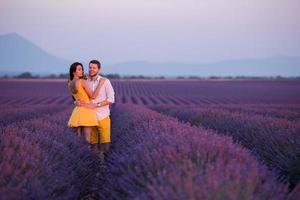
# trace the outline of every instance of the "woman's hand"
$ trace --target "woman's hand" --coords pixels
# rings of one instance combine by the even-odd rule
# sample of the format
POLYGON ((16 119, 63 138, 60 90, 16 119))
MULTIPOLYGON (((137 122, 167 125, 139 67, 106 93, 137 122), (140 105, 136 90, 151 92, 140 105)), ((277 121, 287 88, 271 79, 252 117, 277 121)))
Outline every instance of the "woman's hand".
POLYGON ((79 99, 77 100, 75 100, 74 103, 75 106, 81 106, 85 103, 81 100, 79 99))
POLYGON ((88 78, 88 76, 84 74, 82 78, 82 79, 87 80, 88 78))

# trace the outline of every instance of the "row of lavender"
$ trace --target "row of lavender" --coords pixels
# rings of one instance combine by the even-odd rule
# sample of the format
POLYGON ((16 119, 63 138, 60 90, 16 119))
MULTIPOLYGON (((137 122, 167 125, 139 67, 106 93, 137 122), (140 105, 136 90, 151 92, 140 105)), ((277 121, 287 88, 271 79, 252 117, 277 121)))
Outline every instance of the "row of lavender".
POLYGON ((271 169, 277 170, 282 179, 288 179, 291 189, 300 181, 300 127, 300 106, 282 106, 262 105, 253 107, 244 105, 228 106, 224 105, 222 106, 190 107, 169 107, 165 106, 155 107, 153 109, 197 126, 213 129, 221 134, 229 135, 236 141, 240 143, 245 147, 249 149, 271 169))
MULTIPOLYGON (((229 104, 207 105, 203 105, 200 107, 206 107, 225 110, 232 112, 237 112, 252 115, 260 115, 268 117, 286 119, 292 121, 299 121, 300 119, 300 104, 251 104, 247 104, 241 103, 243 104, 229 104)), ((184 106, 183 109, 187 108, 189 109, 193 109, 196 107, 194 106, 184 106)))
POLYGON ((288 195, 287 186, 278 182, 275 175, 258 162, 248 151, 232 141, 230 137, 218 135, 211 131, 181 123, 175 119, 139 106, 122 104, 114 107, 112 115, 113 150, 108 158, 108 167, 111 171, 107 175, 102 194, 105 199, 211 199, 297 199, 300 194, 299 188, 288 195))
MULTIPOLYGON (((260 104, 264 103, 283 104, 292 104, 300 102, 299 88, 300 84, 300 80, 272 81, 268 80, 246 81, 181 81, 171 81, 147 80, 143 81, 139 80, 111 80, 113 86, 115 90, 117 103, 132 103, 146 106, 161 105, 186 105, 227 104, 260 104)), ((64 105, 72 103, 71 95, 67 88, 67 79, 61 82, 37 81, 6 81, 0 80, 0 104, 19 105, 33 105, 40 104, 47 105, 49 104, 64 105)))
POLYGON ((96 157, 88 148, 84 140, 77 137, 66 125, 67 117, 70 111, 70 108, 54 106, 51 107, 41 106, 25 108, 2 108, 1 116, 0 151, 0 199, 75 199, 92 190, 99 190, 100 185, 100 181, 95 175, 98 171, 99 163, 96 157))

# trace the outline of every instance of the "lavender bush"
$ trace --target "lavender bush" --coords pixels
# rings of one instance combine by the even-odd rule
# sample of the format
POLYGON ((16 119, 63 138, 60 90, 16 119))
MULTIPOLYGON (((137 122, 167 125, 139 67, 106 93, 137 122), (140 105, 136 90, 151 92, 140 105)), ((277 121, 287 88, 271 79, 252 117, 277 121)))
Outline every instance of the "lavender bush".
POLYGON ((238 145, 234 144, 230 138, 225 136, 219 136, 210 131, 203 129, 183 124, 174 119, 141 107, 130 105, 116 105, 113 111, 113 150, 109 156, 108 161, 108 166, 110 172, 104 185, 104 192, 103 194, 106 199, 286 199, 287 188, 282 184, 277 182, 276 178, 273 173, 267 171, 264 166, 258 163, 254 157, 249 154, 249 152, 238 145))
POLYGON ((39 119, 34 119, 12 123, 6 127, 4 131, 0 136, 0 147, 1 151, 0 155, 0 171, 1 169, 0 183, 1 199, 76 199, 91 190, 100 189, 100 181, 96 175, 98 171, 100 164, 96 157, 88 148, 84 140, 79 138, 71 131, 66 126, 66 120, 69 110, 63 110, 53 115, 45 115, 39 119))
POLYGON ((180 107, 179 112, 173 115, 192 123, 190 111, 182 112, 189 105, 192 109, 205 107, 228 116, 211 113, 203 115, 200 125, 195 121, 195 125, 217 130, 222 136, 216 134, 212 131, 182 123, 172 118, 132 105, 116 106, 112 118, 112 133, 113 147, 107 161, 108 165, 103 174, 99 167, 99 162, 83 140, 75 136, 66 124, 71 112, 72 101, 67 88, 67 81, 60 82, 0 81, 0 172, 0 199, 79 199, 86 193, 99 193, 103 199, 287 199, 291 200, 299 199, 299 182, 289 195, 285 183, 279 183, 276 173, 267 171, 248 151, 232 141, 228 135, 251 150, 271 168, 277 170, 292 180, 297 180, 299 151, 299 143, 295 127, 299 120, 299 80, 268 81, 264 80, 248 81, 150 81, 112 80, 116 95, 117 104, 137 104, 148 107, 165 105, 180 107))
POLYGON ((45 114, 52 114, 64 109, 65 109, 65 106, 57 105, 40 105, 36 106, 26 106, 22 107, 16 106, 13 107, 9 106, 1 106, 0 109, 1 110, 0 117, 0 127, 4 127, 9 124, 19 121, 26 120, 33 118, 37 118, 44 115, 45 114))
POLYGON ((297 184, 300 179, 300 128, 300 121, 290 121, 286 119, 273 119, 275 118, 260 115, 256 115, 239 112, 231 112, 218 108, 196 108, 192 109, 169 107, 156 107, 155 109, 166 114, 177 117, 179 119, 190 123, 193 125, 201 126, 215 130, 219 132, 233 137, 233 139, 252 151, 256 155, 266 163, 270 168, 278 170, 282 178, 288 177, 292 189, 297 184))
MULTIPOLYGON (((228 111, 235 113, 241 113, 251 115, 260 115, 265 117, 269 117, 282 119, 286 119, 292 121, 296 121, 300 120, 300 105, 297 104, 287 105, 258 104, 222 104, 220 105, 199 106, 200 108, 202 107, 214 109, 220 109, 228 111)), ((181 106, 180 105, 180 109, 183 110, 187 108, 190 109, 198 109, 194 106, 187 107, 181 106)))

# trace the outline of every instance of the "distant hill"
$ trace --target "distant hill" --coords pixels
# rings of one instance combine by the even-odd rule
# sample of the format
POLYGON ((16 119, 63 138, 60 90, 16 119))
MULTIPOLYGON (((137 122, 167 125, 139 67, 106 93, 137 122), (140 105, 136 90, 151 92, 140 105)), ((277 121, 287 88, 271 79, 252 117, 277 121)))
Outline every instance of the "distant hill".
POLYGON ((10 33, 12 34, 0 35, 0 74, 11 74, 13 75, 22 72, 27 71, 31 72, 35 74, 47 74, 52 73, 56 74, 61 73, 66 73, 71 62, 57 57, 50 54, 39 47, 25 38, 15 33, 10 33))
POLYGON ((300 58, 294 57, 281 56, 279 57, 275 57, 256 59, 252 59, 230 60, 220 62, 210 63, 189 63, 171 62, 157 63, 153 62, 141 61, 127 62, 110 65, 107 67, 106 71, 110 73, 118 73, 124 75, 135 75, 139 74, 151 76, 200 76, 204 77, 213 76, 295 76, 300 76, 300 58))
MULTIPOLYGON (((278 56, 278 57, 232 60, 210 63, 195 63, 173 62, 156 62, 140 61, 126 62, 114 64, 105 64, 102 70, 104 74, 118 74, 124 76, 133 75, 156 76, 174 77, 179 76, 198 76, 202 77, 215 76, 294 76, 300 76, 300 58, 296 57, 278 56)), ((69 65, 73 62, 52 55, 25 38, 15 33, 10 33, 12 34, 0 35, 0 75, 16 75, 26 71, 33 73, 31 74, 42 75, 67 73, 69 65)), ((88 61, 81 61, 86 65, 88 61)))

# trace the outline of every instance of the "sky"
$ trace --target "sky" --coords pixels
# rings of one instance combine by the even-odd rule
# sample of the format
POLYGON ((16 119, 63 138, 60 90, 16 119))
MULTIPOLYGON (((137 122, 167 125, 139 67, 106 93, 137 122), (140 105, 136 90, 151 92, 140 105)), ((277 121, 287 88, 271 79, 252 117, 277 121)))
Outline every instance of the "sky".
POLYGON ((95 58, 107 63, 114 63, 131 61, 172 62, 216 62, 224 60, 230 60, 248 58, 260 58, 278 56, 293 56, 300 57, 300 0, 150 0, 25 0, 0 0, 0 34, 15 32, 25 37, 53 55, 70 60, 88 60, 95 58))

